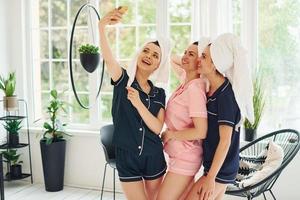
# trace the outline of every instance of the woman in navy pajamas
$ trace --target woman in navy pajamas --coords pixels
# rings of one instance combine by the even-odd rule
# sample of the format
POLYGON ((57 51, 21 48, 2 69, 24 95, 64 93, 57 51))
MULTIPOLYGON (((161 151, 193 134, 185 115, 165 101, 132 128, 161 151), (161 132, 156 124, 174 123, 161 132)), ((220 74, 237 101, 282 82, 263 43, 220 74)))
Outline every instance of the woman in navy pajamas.
POLYGON ((253 92, 252 87, 251 74, 246 62, 245 52, 236 36, 232 34, 224 34, 220 36, 205 49, 200 58, 199 63, 201 74, 208 79, 210 86, 207 95, 208 129, 207 136, 203 143, 203 158, 204 174, 194 185, 188 196, 187 200, 221 200, 226 190, 227 184, 234 182, 239 166, 239 141, 240 125, 242 121, 242 116, 247 118, 253 121, 253 113, 252 98, 253 92))
MULTIPOLYGON (((153 40, 145 44, 133 61, 132 65, 128 66, 127 70, 122 68, 113 56, 106 37, 105 29, 106 25, 110 25, 118 23, 122 18, 122 14, 117 8, 102 18, 99 23, 100 44, 105 62, 106 62, 108 71, 111 78, 111 82, 114 87, 113 95, 112 110, 113 121, 115 130, 113 140, 116 147, 116 165, 123 190, 128 200, 155 200, 157 195, 158 189, 166 170, 166 164, 163 152, 163 147, 159 135, 162 129, 164 121, 165 91, 161 88, 155 87, 148 78, 157 72, 161 72, 167 61, 169 49, 167 44, 165 47, 163 40, 153 40)), ((169 75, 164 73, 163 76, 159 73, 161 78, 169 75)))

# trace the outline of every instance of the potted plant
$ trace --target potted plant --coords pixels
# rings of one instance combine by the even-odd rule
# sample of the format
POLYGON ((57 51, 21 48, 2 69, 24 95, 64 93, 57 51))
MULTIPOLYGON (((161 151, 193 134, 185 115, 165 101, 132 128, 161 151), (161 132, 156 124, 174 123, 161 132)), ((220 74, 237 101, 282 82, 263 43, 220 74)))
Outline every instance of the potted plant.
POLYGON ((253 91, 254 89, 253 98, 254 118, 254 124, 250 123, 248 119, 245 119, 244 124, 245 141, 253 141, 257 136, 257 129, 259 124, 261 120, 262 115, 265 105, 265 99, 262 81, 262 77, 261 73, 257 72, 257 74, 253 83, 253 91))
POLYGON ((10 174, 8 174, 9 178, 13 179, 17 179, 22 177, 22 165, 19 164, 23 163, 23 161, 19 161, 20 154, 17 154, 17 150, 15 149, 10 149, 7 151, 3 151, 2 154, 5 160, 4 161, 9 163, 10 169, 10 174))
POLYGON ((99 63, 100 58, 99 49, 98 47, 88 44, 84 45, 82 45, 79 47, 80 59, 81 64, 87 72, 92 73, 97 67, 99 63))
POLYGON ((41 153, 43 168, 45 187, 46 191, 59 191, 63 189, 64 181, 64 172, 65 160, 66 142, 64 136, 69 134, 66 133, 64 128, 67 124, 62 124, 58 118, 61 111, 65 111, 64 107, 63 107, 65 103, 58 98, 57 90, 53 90, 49 93, 51 94, 51 99, 49 104, 47 108, 47 112, 49 115, 49 122, 44 122, 43 126, 45 131, 41 140, 40 141, 41 153))
POLYGON ((4 109, 8 111, 14 111, 18 109, 18 100, 16 95, 14 95, 16 84, 16 78, 15 73, 10 73, 8 78, 6 80, 4 77, 0 76, 0 89, 2 89, 5 95, 3 98, 3 101, 4 109))
POLYGON ((14 147, 18 145, 19 143, 19 130, 23 127, 21 126, 22 120, 18 120, 14 119, 13 120, 9 120, 5 121, 4 127, 7 131, 9 136, 8 141, 8 146, 10 147, 14 147))

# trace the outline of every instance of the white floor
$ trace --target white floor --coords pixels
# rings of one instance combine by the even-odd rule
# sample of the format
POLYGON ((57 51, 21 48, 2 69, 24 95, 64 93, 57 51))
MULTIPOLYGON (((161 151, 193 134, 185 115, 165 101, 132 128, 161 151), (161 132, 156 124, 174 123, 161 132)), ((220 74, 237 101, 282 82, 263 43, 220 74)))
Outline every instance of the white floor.
MULTIPOLYGON (((91 190, 79 188, 65 186, 63 191, 57 192, 45 192, 44 185, 40 184, 31 184, 25 181, 14 181, 12 182, 5 182, 5 200, 100 200, 100 194, 101 194, 99 190, 91 190)), ((113 200, 113 192, 104 192, 103 200, 113 200)), ((246 198, 242 198, 225 195, 224 200, 243 200, 246 198)), ((125 196, 120 193, 116 193, 116 200, 126 200, 125 196)), ((260 200, 265 199, 261 196, 254 200, 260 200)), ((269 196, 267 196, 268 199, 273 199, 269 196)))
MULTIPOLYGON (((15 181, 13 182, 5 182, 5 200, 100 200, 100 194, 101 194, 99 190, 91 190, 72 187, 64 187, 63 191, 55 192, 45 192, 44 185, 40 184, 35 184, 31 185, 30 183, 22 181, 15 181)), ((113 199, 113 194, 110 192, 104 192, 103 200, 109 200, 113 199)), ((116 195, 116 199, 121 200, 125 200, 124 194, 118 193, 116 195)))

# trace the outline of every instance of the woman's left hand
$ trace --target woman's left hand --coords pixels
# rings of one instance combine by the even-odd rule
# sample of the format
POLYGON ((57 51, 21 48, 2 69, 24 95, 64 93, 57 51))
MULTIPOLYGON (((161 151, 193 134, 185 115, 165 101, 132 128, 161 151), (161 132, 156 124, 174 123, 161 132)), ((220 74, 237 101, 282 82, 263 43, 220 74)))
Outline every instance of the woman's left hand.
POLYGON ((200 185, 198 189, 199 200, 206 200, 210 199, 213 195, 213 194, 215 187, 215 179, 213 178, 211 178, 207 176, 204 176, 200 178, 204 180, 203 181, 200 185))
POLYGON ((128 92, 127 97, 135 108, 138 109, 138 108, 142 103, 139 96, 139 92, 135 89, 131 87, 126 87, 126 88, 128 92))

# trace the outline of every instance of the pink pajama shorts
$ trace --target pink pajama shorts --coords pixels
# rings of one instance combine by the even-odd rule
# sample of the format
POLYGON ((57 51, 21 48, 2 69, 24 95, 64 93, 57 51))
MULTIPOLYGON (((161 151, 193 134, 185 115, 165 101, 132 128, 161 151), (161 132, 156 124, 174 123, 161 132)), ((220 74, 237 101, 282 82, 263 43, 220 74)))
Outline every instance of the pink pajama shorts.
POLYGON ((168 171, 171 172, 182 175, 189 176, 195 176, 198 172, 202 164, 202 156, 203 152, 202 147, 201 145, 193 145, 189 142, 172 140, 165 144, 164 149, 166 153, 167 153, 169 157, 168 162, 168 171))

